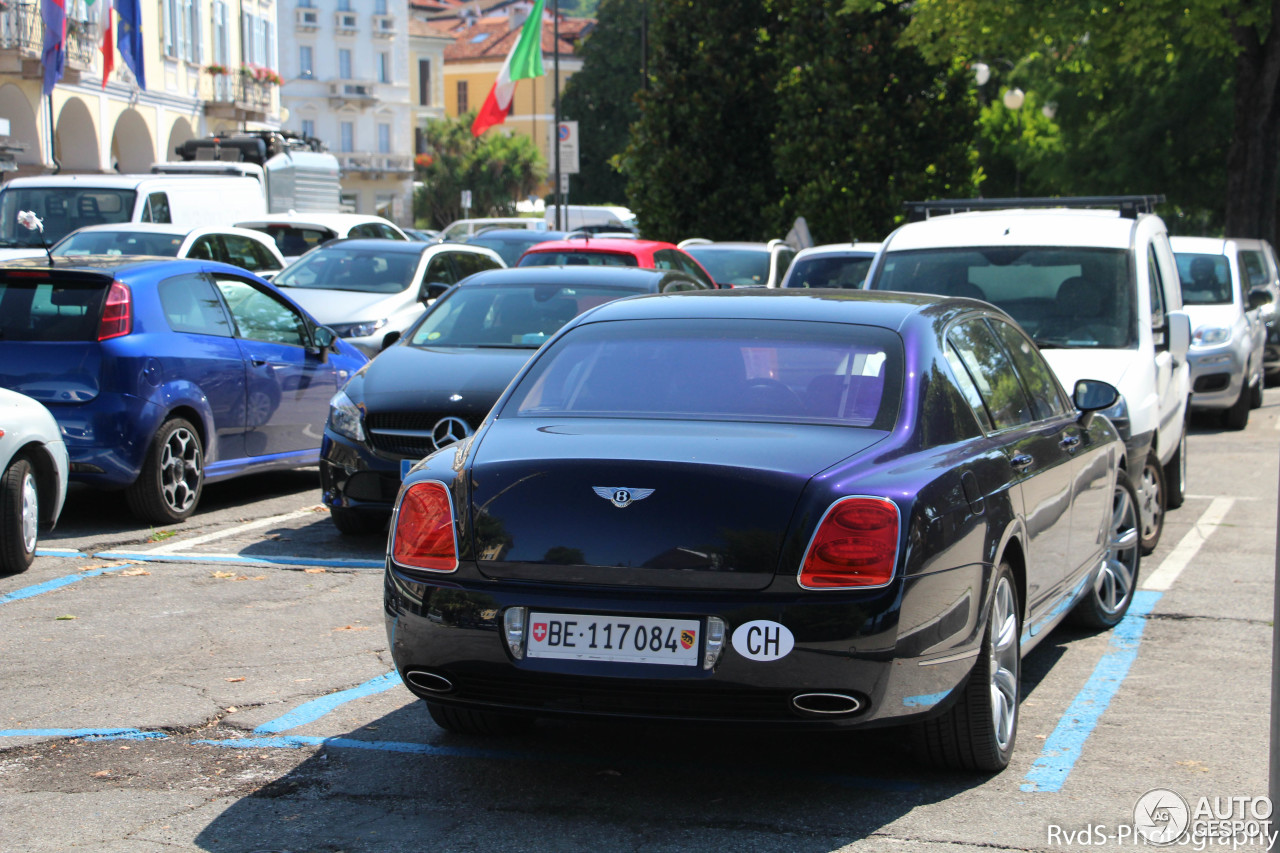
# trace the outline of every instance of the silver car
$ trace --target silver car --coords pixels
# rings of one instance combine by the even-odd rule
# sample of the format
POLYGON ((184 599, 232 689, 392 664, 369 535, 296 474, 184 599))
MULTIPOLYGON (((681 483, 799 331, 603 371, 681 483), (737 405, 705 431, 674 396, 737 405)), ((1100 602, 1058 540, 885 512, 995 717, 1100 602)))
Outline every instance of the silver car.
POLYGON ((38 531, 41 526, 52 526, 60 515, 66 496, 69 467, 67 450, 56 421, 44 405, 22 394, 0 388, 0 485, 0 574, 16 574, 29 567, 35 555, 38 531))
POLYGON ((1171 242, 1177 261, 1184 306, 1191 320, 1192 336, 1188 357, 1191 369, 1192 409, 1220 411, 1228 428, 1241 429, 1246 427, 1250 410, 1262 405, 1266 328, 1262 308, 1273 303, 1273 294, 1265 287, 1250 287, 1243 247, 1233 239, 1173 237, 1171 242))

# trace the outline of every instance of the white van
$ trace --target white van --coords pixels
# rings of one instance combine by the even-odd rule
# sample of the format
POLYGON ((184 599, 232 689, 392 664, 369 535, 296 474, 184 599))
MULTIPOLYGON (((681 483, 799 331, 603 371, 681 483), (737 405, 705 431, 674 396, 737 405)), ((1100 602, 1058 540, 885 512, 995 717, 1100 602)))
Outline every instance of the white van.
POLYGON ((266 213, 266 201, 261 184, 255 178, 230 176, 86 175, 46 175, 12 179, 0 187, 0 260, 43 254, 43 245, 51 246, 76 229, 87 225, 135 222, 171 223, 191 227, 227 225, 266 213), (20 211, 33 211, 43 224, 43 233, 26 229, 16 221, 20 211))
MULTIPOLYGON (((559 208, 561 212, 560 229, 566 231, 584 230, 589 231, 623 231, 638 232, 635 215, 626 207, 601 205, 564 205, 559 208)), ((556 228, 556 205, 547 205, 545 213, 545 220, 549 228, 556 228)))

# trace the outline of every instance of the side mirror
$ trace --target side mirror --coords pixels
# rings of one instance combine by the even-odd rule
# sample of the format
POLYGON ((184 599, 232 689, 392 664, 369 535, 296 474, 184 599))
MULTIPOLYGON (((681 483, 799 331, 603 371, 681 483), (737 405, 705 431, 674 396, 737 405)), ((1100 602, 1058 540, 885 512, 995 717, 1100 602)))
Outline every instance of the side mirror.
POLYGON ((1274 300, 1271 293, 1265 288, 1254 288, 1249 292, 1248 301, 1248 310, 1255 310, 1272 304, 1274 300))
POLYGON ((329 351, 336 351, 336 343, 338 336, 334 330, 326 326, 315 326, 312 335, 312 346, 306 350, 309 355, 317 356, 322 363, 326 361, 329 351))
POLYGON ((391 331, 386 334, 382 340, 380 351, 385 350, 396 342, 401 338, 402 334, 400 331, 391 331))
POLYGON ((1082 379, 1076 382, 1072 399, 1076 408, 1082 412, 1079 422, 1082 428, 1087 429, 1091 422, 1094 413, 1111 408, 1120 401, 1120 395, 1117 389, 1109 383, 1100 380, 1082 379))
POLYGON ((1181 361, 1185 360, 1191 342, 1191 329, 1189 316, 1183 311, 1172 311, 1167 314, 1167 324, 1168 348, 1176 360, 1181 361))
POLYGON ((449 289, 450 285, 439 282, 430 282, 424 285, 419 301, 425 304, 429 304, 438 298, 449 289))

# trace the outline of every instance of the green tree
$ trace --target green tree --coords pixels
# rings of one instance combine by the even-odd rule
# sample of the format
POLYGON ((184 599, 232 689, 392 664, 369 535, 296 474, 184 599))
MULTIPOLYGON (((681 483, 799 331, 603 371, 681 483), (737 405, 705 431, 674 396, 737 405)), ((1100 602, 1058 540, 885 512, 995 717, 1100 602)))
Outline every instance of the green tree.
MULTIPOLYGON (((1226 232, 1236 236, 1274 239, 1277 175, 1280 170, 1280 33, 1271 25, 1280 11, 1280 0, 1145 0, 1141 3, 1106 5, 1090 0, 1064 0, 1050 4, 1028 0, 919 0, 913 7, 912 37, 929 56, 971 58, 1003 57, 1037 70, 1064 110, 1056 117, 1064 139, 1061 175, 1092 182, 1089 191, 1161 181, 1163 186, 1143 186, 1141 192, 1164 191, 1177 206, 1196 209, 1205 192, 1192 184, 1213 187, 1226 232)), ((877 5, 877 0, 846 0, 854 9, 877 5)))
POLYGON ((842 10, 840 0, 772 0, 783 25, 773 48, 782 72, 778 80, 772 155, 776 177, 774 233, 785 233, 796 216, 803 215, 817 242, 882 239, 903 217, 902 201, 940 196, 969 196, 975 190, 975 153, 972 142, 978 107, 967 71, 957 64, 928 64, 917 49, 901 42, 908 19, 903 3, 888 3, 867 11, 842 10))
POLYGON ((650 0, 650 88, 640 94, 641 115, 622 160, 630 204, 645 235, 660 239, 700 236, 712 239, 760 239, 770 235, 771 209, 778 194, 769 174, 772 166, 771 137, 776 119, 776 62, 770 45, 778 20, 760 0, 723 0, 714 4, 692 0, 650 0))
POLYGON ((627 146, 631 125, 641 117, 635 94, 643 88, 641 37, 642 16, 647 4, 633 0, 603 0, 599 4, 597 25, 577 51, 584 65, 567 82, 561 104, 561 114, 565 119, 579 121, 580 153, 580 172, 570 177, 570 199, 575 203, 598 204, 617 204, 626 202, 626 180, 618 168, 620 156, 627 146))
POLYGON ((474 118, 474 111, 458 118, 429 121, 425 133, 425 152, 416 157, 415 177, 423 186, 414 193, 415 222, 423 227, 442 228, 464 215, 461 200, 463 190, 470 190, 472 195, 471 216, 514 216, 516 201, 528 197, 546 178, 546 164, 536 145, 527 137, 494 131, 487 132, 478 139, 472 136, 470 128, 474 118))

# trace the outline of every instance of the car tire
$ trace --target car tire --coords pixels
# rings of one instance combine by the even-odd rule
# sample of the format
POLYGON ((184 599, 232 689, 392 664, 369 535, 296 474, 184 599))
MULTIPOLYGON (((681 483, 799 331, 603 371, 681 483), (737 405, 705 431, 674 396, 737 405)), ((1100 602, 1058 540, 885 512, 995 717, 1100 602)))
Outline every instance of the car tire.
POLYGON ((458 734, 481 736, 511 736, 525 733, 532 729, 534 722, 533 718, 526 716, 461 708, 425 700, 430 715, 434 722, 444 730, 458 734))
POLYGON ((1225 411, 1223 417, 1224 423, 1230 430, 1242 430, 1246 428, 1249 419, 1250 405, 1250 387, 1243 383, 1238 398, 1232 406, 1225 411))
POLYGON ((1016 740, 1020 696, 1021 622, 1013 571, 1007 562, 1001 562, 996 580, 980 654, 960 694, 944 714, 917 724, 915 732, 918 755, 930 764, 956 770, 998 772, 1008 765, 1016 740))
POLYGON ((166 524, 184 521, 193 513, 201 494, 204 481, 204 464, 202 443, 193 425, 185 419, 175 418, 163 423, 149 447, 139 478, 124 491, 131 513, 141 520, 151 523, 166 524))
POLYGON ((1187 437, 1190 424, 1189 408, 1188 415, 1184 422, 1182 432, 1175 454, 1164 468, 1165 490, 1166 498, 1165 503, 1166 509, 1176 509, 1181 507, 1185 501, 1187 478, 1187 437))
POLYGON ((1250 409, 1260 409, 1264 402, 1264 381, 1263 377, 1259 376, 1256 382, 1250 387, 1250 409))
POLYGON ((1167 506, 1167 494, 1163 468, 1154 452, 1150 452, 1141 471, 1139 480, 1135 485, 1138 501, 1140 540, 1141 552, 1144 557, 1153 552, 1158 544, 1162 534, 1167 506))
POLYGON ((0 574, 7 575, 22 573, 30 566, 35 556, 39 519, 39 497, 35 470, 26 458, 20 456, 13 459, 0 480, 0 574))
POLYGON ((345 535, 358 536, 369 535, 383 532, 390 518, 390 514, 369 513, 342 507, 330 507, 330 515, 333 522, 339 532, 345 535))
POLYGON ((1121 470, 1118 474, 1113 495, 1112 511, 1108 523, 1106 548, 1088 591, 1070 613, 1071 621, 1080 626, 1097 630, 1112 628, 1123 619, 1132 601, 1137 582, 1140 560, 1137 494, 1125 471, 1121 470))

